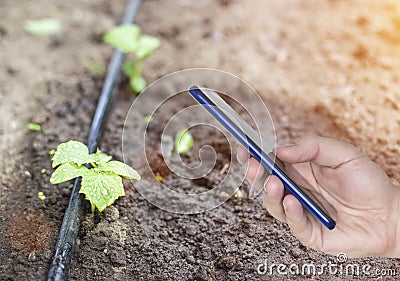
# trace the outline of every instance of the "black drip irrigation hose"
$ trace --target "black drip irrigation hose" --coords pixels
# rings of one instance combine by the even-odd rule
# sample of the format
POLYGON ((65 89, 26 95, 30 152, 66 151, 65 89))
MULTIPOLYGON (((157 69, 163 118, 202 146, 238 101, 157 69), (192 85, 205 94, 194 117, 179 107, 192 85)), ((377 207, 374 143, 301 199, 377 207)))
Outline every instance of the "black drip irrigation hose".
MULTIPOLYGON (((85 199, 83 195, 79 193, 81 183, 81 179, 77 178, 74 183, 68 206, 63 219, 51 264, 48 275, 47 281, 62 281, 67 280, 68 273, 75 244, 81 221, 85 199)), ((115 50, 110 61, 102 90, 93 119, 89 133, 88 142, 89 153, 95 153, 101 139, 102 129, 106 121, 107 113, 110 109, 117 92, 115 86, 119 80, 121 66, 126 55, 119 50, 115 50)), ((133 22, 140 6, 141 0, 128 0, 128 2, 122 22, 122 24, 129 24, 133 22)))

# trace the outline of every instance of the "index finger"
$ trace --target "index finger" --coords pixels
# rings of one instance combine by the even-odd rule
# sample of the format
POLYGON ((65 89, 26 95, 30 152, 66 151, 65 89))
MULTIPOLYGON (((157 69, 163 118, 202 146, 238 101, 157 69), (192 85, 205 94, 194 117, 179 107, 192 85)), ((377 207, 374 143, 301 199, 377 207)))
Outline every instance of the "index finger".
POLYGON ((280 147, 276 149, 276 155, 283 161, 292 164, 306 162, 310 161, 318 165, 334 168, 342 164, 363 156, 362 152, 351 144, 329 138, 311 135, 300 138, 294 145, 280 147))

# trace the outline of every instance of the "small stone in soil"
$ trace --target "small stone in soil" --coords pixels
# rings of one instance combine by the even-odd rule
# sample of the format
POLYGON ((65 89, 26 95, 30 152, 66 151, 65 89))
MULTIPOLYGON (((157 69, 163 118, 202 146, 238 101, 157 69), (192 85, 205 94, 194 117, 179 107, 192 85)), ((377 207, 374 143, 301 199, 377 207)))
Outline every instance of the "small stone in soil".
POLYGON ((196 262, 195 258, 191 255, 189 255, 189 257, 188 255, 186 259, 189 263, 193 264, 197 263, 196 262))
POLYGON ((186 233, 191 236, 197 235, 196 234, 197 232, 195 227, 192 225, 190 225, 186 227, 186 233))
POLYGON ((208 271, 206 267, 200 267, 196 273, 195 278, 196 280, 205 281, 209 280, 208 277, 208 271))
POLYGON ((292 256, 295 257, 300 257, 302 254, 303 253, 302 250, 296 247, 292 249, 291 248, 291 252, 290 250, 292 256))
POLYGON ((236 257, 234 256, 230 256, 223 258, 220 264, 222 265, 220 266, 228 269, 231 269, 235 267, 236 265, 236 257))

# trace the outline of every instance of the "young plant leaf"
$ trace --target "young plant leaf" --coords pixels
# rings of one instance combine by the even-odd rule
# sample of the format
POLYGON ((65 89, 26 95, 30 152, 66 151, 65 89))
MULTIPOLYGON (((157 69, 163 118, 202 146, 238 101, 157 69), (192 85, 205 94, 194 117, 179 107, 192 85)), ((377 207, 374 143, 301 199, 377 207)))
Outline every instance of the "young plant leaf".
POLYGON ((139 93, 143 91, 147 85, 146 81, 144 79, 141 75, 141 63, 140 61, 136 62, 136 64, 131 61, 126 61, 123 65, 123 70, 124 74, 128 76, 130 79, 130 85, 132 89, 135 93, 139 93))
POLYGON ((114 27, 107 31, 103 38, 104 41, 113 47, 118 49, 124 52, 133 52, 137 50, 139 40, 141 32, 139 26, 132 24, 124 24, 126 25, 121 25, 114 27))
POLYGON ((177 132, 175 139, 175 151, 180 154, 190 151, 193 146, 194 142, 194 138, 193 137, 188 131, 188 129, 182 129, 177 132))
POLYGON ((135 170, 129 166, 119 161, 110 161, 110 162, 99 165, 98 168, 102 171, 114 172, 114 173, 119 175, 125 178, 130 179, 140 180, 142 178, 141 177, 136 170, 135 170))
POLYGON ((25 31, 30 34, 34 36, 49 36, 54 34, 60 31, 62 26, 60 21, 58 19, 52 18, 43 18, 45 19, 33 20, 29 20, 25 22, 24 27, 25 31))
POLYGON ((123 72, 130 78, 130 86, 134 93, 139 93, 143 91, 147 85, 141 73, 142 71, 142 64, 145 59, 151 56, 155 49, 160 46, 160 41, 154 37, 146 35, 141 35, 141 31, 139 26, 135 24, 119 25, 112 28, 104 35, 103 40, 113 47, 125 52, 131 52, 135 54, 136 58, 134 61, 126 61, 123 66, 123 72))
POLYGON ((144 118, 144 119, 147 123, 151 123, 152 122, 154 118, 153 115, 146 115, 144 118))
POLYGON ((135 71, 135 66, 133 62, 129 60, 128 60, 124 62, 123 66, 123 70, 124 74, 128 76, 129 77, 133 76, 135 71))
POLYGON ((42 192, 38 192, 37 195, 40 200, 44 201, 46 198, 45 194, 42 192))
POLYGON ((28 123, 27 128, 32 131, 40 131, 41 129, 41 125, 36 123, 28 123))
POLYGON ((123 184, 120 176, 112 172, 103 172, 96 169, 89 169, 89 173, 88 171, 82 179, 80 193, 85 194, 86 199, 90 201, 101 212, 108 206, 114 203, 117 198, 125 195, 123 184))
POLYGON ((152 36, 144 35, 143 34, 140 38, 138 46, 136 52, 136 56, 141 60, 143 60, 151 56, 155 49, 157 49, 160 45, 160 40, 152 36))
POLYGON ((94 162, 99 165, 103 163, 105 163, 109 162, 112 158, 113 157, 105 153, 102 153, 98 148, 95 154, 91 154, 92 158, 92 161, 90 162, 94 162))
POLYGON ((77 177, 83 176, 90 170, 84 166, 78 166, 77 164, 67 162, 69 163, 64 163, 59 166, 52 174, 50 179, 50 183, 54 184, 58 184, 67 181, 71 180, 77 177))
POLYGON ((139 76, 135 76, 130 78, 130 85, 133 90, 135 93, 139 93, 143 91, 146 88, 147 84, 143 77, 139 76))
POLYGON ((56 167, 61 164, 65 163, 70 162, 80 165, 92 162, 94 158, 90 156, 88 149, 86 145, 78 141, 71 140, 67 142, 58 145, 55 153, 52 159, 53 163, 52 164, 52 168, 56 167))
POLYGON ((82 143, 75 141, 69 141, 58 146, 53 158, 53 167, 60 165, 53 173, 50 179, 51 183, 56 184, 67 181, 80 176, 82 177, 80 193, 84 193, 91 203, 93 211, 96 207, 99 211, 103 211, 106 207, 110 205, 120 196, 125 195, 121 176, 127 178, 140 179, 140 175, 133 169, 124 163, 117 161, 109 161, 113 158, 97 149, 96 153, 89 154, 87 146, 82 143), (90 169, 83 165, 89 163, 94 167, 90 169))

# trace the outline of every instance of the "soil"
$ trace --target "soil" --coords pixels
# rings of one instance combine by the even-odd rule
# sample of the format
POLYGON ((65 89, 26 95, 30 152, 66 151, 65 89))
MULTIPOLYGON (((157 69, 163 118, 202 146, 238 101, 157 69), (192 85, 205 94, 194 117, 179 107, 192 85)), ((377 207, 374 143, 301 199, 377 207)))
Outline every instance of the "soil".
MULTIPOLYGON (((305 134, 314 133, 351 142, 359 147, 382 167, 397 185, 400 181, 399 157, 400 153, 400 75, 400 9, 396 1, 384 0, 266 1, 262 0, 234 1, 148 0, 142 4, 137 20, 144 32, 161 38, 162 45, 144 65, 144 75, 149 82, 175 71, 195 67, 215 68, 230 72, 242 78, 255 88, 268 106, 276 127, 278 144, 286 144, 305 134)), ((0 280, 45 280, 58 232, 69 197, 71 184, 51 185, 48 180, 52 171, 48 152, 62 142, 72 139, 85 141, 105 75, 92 73, 82 65, 82 60, 90 59, 101 65, 106 66, 113 50, 101 42, 101 35, 120 20, 126 1, 19 1, 17 6, 13 1, 5 0, 0 2, 0 107, 1 113, 0 174, 0 280), (64 23, 61 33, 47 38, 32 37, 24 33, 22 26, 25 20, 56 16, 64 23), (36 122, 42 125, 42 132, 32 132, 26 129, 27 122, 36 122), (40 190, 48 197, 43 203, 37 196, 40 190)), ((313 276, 258 275, 256 267, 261 263, 336 263, 335 258, 304 247, 290 233, 288 227, 268 215, 260 201, 247 199, 248 186, 244 183, 239 193, 217 208, 198 215, 182 215, 165 212, 147 202, 130 182, 125 182, 126 195, 102 213, 91 214, 89 209, 85 212, 69 276, 70 280, 298 280, 313 276)), ((198 130, 193 131, 197 144, 210 143, 217 147, 219 161, 213 176, 196 182, 180 180, 167 172, 155 144, 148 153, 155 162, 154 168, 173 186, 190 185, 189 192, 199 192, 218 181, 218 174, 231 155, 217 133, 206 140, 198 130)), ((126 79, 119 84, 120 92, 103 135, 102 150, 121 160, 121 135, 125 117, 134 98, 126 90, 126 79)), ((363 258, 351 262, 371 265, 375 268, 395 269, 399 275, 398 259, 363 258)), ((359 280, 357 276, 323 275, 314 278, 321 280, 359 280)), ((195 159, 196 146, 186 157, 189 162, 195 159)))

